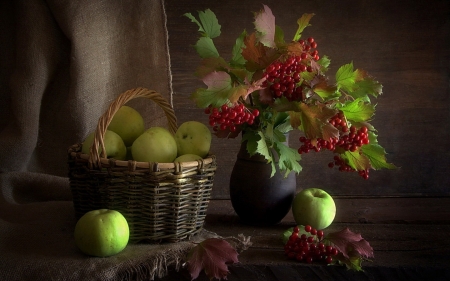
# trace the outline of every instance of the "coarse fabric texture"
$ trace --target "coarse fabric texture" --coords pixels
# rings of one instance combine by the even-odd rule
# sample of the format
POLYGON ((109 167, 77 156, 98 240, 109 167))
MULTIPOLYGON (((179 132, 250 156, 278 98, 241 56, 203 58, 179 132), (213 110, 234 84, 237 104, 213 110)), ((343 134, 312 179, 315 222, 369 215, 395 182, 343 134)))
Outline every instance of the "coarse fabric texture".
MULTIPOLYGON (((1 180, 2 188, 7 184, 15 187, 11 189, 3 189, 3 195, 0 202, 0 264, 1 280, 100 280, 153 280, 165 276, 169 270, 180 270, 190 249, 205 239, 218 236, 214 233, 203 230, 189 241, 167 244, 128 244, 124 250, 116 255, 105 258, 86 256, 78 250, 75 244, 73 234, 75 223, 73 205, 69 200, 70 194, 67 188, 61 188, 68 184, 67 179, 60 177, 48 178, 36 173, 29 173, 24 180, 23 172, 12 172, 2 175, 1 180)), ((239 250, 243 245, 238 239, 234 247, 239 250)), ((185 268, 183 274, 189 275, 185 268)))
MULTIPOLYGON (((119 94, 131 88, 142 87, 155 90, 171 102, 172 95, 169 52, 163 0, 122 0, 118 1, 100 0, 11 0, 0 2, 0 105, 0 269, 2 280, 148 280, 165 274, 167 267, 179 268, 186 251, 194 245, 189 242, 156 245, 146 244, 130 245, 122 252, 110 258, 88 257, 79 252, 74 243, 73 232, 76 223, 68 178, 67 151, 70 146, 81 141, 95 129, 99 117, 119 94)), ((129 104, 141 112, 148 125, 167 126, 167 121, 161 109, 150 101, 133 101, 129 104)), ((211 233, 203 232, 196 239, 208 237, 211 233)))

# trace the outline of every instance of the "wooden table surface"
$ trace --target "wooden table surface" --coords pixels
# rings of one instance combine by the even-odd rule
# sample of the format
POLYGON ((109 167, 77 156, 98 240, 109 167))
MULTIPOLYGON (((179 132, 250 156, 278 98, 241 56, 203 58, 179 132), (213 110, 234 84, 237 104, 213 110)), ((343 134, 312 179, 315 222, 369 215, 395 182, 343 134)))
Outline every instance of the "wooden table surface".
MULTIPOLYGON (((371 222, 370 212, 366 212, 365 222, 343 222, 352 220, 351 216, 345 215, 353 212, 344 212, 344 215, 338 215, 332 225, 325 230, 326 233, 338 231, 348 226, 352 232, 360 233, 370 244, 374 250, 374 258, 370 261, 363 262, 363 272, 350 271, 343 266, 330 266, 318 264, 305 264, 287 259, 284 253, 280 235, 289 228, 295 225, 291 211, 278 225, 260 227, 241 224, 233 209, 229 200, 213 200, 210 204, 204 228, 225 237, 241 234, 251 237, 252 246, 239 255, 239 263, 229 266, 228 280, 275 280, 279 281, 296 280, 420 280, 450 280, 450 229, 449 216, 437 223, 430 224, 420 220, 408 220, 414 216, 414 211, 403 214, 404 221, 390 222, 371 222)), ((336 198, 336 205, 342 205, 353 206, 354 212, 359 213, 358 199, 346 198, 336 198)), ((185 269, 178 272, 174 271, 168 276, 161 280, 190 280, 185 269)), ((401 202, 397 205, 393 204, 392 210, 398 214, 403 209, 401 202)), ((197 280, 209 280, 203 272, 197 280)), ((448 199, 442 199, 442 205, 450 203, 448 199)), ((376 214, 376 203, 373 208, 376 214)), ((395 199, 390 200, 394 204, 395 199)))

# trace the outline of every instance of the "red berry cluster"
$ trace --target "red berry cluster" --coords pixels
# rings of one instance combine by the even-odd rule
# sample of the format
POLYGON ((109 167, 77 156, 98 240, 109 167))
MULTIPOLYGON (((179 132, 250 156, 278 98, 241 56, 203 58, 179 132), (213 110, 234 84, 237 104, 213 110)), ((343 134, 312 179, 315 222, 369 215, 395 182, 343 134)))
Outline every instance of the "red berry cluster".
MULTIPOLYGON (((355 170, 345 162, 342 158, 337 155, 334 156, 334 161, 329 163, 328 165, 331 169, 332 168, 335 166, 339 167, 339 171, 346 172, 351 172, 355 170)), ((358 173, 361 177, 367 180, 369 177, 369 170, 365 169, 367 170, 359 170, 358 173)))
MULTIPOLYGON (((355 152, 361 146, 369 143, 368 129, 364 126, 358 129, 354 126, 348 127, 347 123, 344 118, 344 114, 341 111, 331 118, 328 122, 342 132, 339 138, 331 138, 328 140, 318 138, 314 145, 311 140, 303 136, 298 139, 302 144, 298 150, 298 154, 303 154, 308 153, 312 150, 318 152, 322 149, 326 149, 334 152, 338 148, 347 151, 355 152)), ((340 156, 334 156, 334 162, 331 162, 327 165, 331 168, 338 166, 340 171, 354 171, 340 156)), ((358 171, 359 175, 365 179, 368 179, 369 170, 362 170, 358 171)))
POLYGON ((230 107, 225 104, 219 108, 215 108, 209 107, 205 109, 205 113, 210 115, 209 118, 209 123, 215 131, 219 130, 224 130, 228 129, 232 132, 236 131, 237 127, 236 126, 246 123, 250 125, 254 123, 255 118, 259 115, 259 110, 257 109, 250 110, 242 104, 238 104, 230 107))
POLYGON ((284 247, 285 253, 288 258, 297 260, 297 261, 309 263, 318 262, 324 262, 328 264, 333 263, 333 256, 336 256, 339 252, 337 249, 330 245, 325 245, 322 241, 325 233, 321 230, 317 230, 306 224, 304 230, 311 235, 303 234, 299 235, 300 230, 297 225, 294 229, 288 241, 284 247))
POLYGON ((318 50, 316 50, 317 46, 317 43, 313 37, 309 37, 306 41, 301 39, 301 40, 297 41, 301 44, 302 48, 303 46, 303 50, 302 57, 304 53, 307 57, 309 54, 309 56, 316 61, 318 61, 320 58, 318 54, 318 50))
POLYGON ((341 111, 340 110, 337 114, 330 118, 329 123, 341 131, 345 133, 348 132, 348 126, 346 120, 345 122, 345 117, 343 112, 341 111))
POLYGON ((313 49, 317 48, 317 44, 311 36, 307 41, 301 40, 298 42, 301 44, 303 51, 300 55, 290 56, 283 61, 277 60, 268 66, 263 74, 266 79, 263 85, 265 87, 269 87, 272 94, 273 98, 278 98, 284 95, 289 101, 302 100, 303 93, 303 89, 301 85, 298 85, 301 79, 301 73, 306 71, 311 73, 313 69, 308 61, 313 60, 319 60, 318 51, 313 49))
POLYGON ((298 139, 304 144, 298 149, 299 154, 307 153, 313 150, 318 152, 322 149, 327 149, 333 151, 338 147, 342 148, 344 150, 353 152, 363 145, 369 143, 368 134, 368 129, 365 127, 361 127, 358 131, 355 126, 350 126, 350 133, 345 135, 340 136, 340 138, 331 138, 328 141, 320 138, 318 138, 316 143, 314 146, 311 140, 303 136, 298 139))

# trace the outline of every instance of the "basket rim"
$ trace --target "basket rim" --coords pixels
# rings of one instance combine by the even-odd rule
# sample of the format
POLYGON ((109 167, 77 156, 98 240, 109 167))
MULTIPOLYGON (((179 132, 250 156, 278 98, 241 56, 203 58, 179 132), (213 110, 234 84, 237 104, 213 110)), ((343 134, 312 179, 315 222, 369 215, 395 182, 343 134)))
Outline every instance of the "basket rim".
MULTIPOLYGON (((99 160, 101 164, 101 167, 107 167, 112 165, 122 167, 129 167, 130 165, 137 168, 149 169, 155 167, 155 165, 160 169, 165 170, 165 169, 188 168, 201 167, 205 165, 214 164, 216 163, 216 156, 213 154, 209 154, 208 156, 202 159, 193 161, 177 162, 169 162, 165 163, 159 162, 141 162, 133 160, 119 160, 112 158, 106 158, 100 157, 99 160)), ((82 144, 73 144, 69 149, 68 154, 73 158, 78 158, 89 162, 91 155, 82 153, 79 150, 82 144)), ((96 167, 91 167, 94 169, 96 167)))

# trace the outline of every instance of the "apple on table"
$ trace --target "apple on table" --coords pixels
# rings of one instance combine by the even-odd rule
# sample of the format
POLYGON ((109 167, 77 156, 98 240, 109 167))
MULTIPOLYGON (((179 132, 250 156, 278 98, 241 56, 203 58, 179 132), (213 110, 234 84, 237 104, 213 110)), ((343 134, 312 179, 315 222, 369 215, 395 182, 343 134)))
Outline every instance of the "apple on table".
POLYGON ((74 232, 75 244, 82 252, 88 255, 100 257, 105 257, 114 255, 122 251, 127 246, 129 239, 129 226, 124 216, 119 212, 115 210, 103 209, 93 210, 86 213, 77 221, 74 232))
POLYGON ((309 225, 318 230, 324 229, 332 223, 336 214, 336 206, 333 198, 324 190, 317 188, 307 188, 298 193, 294 198, 292 205, 292 212, 295 220, 298 225, 309 225))

